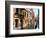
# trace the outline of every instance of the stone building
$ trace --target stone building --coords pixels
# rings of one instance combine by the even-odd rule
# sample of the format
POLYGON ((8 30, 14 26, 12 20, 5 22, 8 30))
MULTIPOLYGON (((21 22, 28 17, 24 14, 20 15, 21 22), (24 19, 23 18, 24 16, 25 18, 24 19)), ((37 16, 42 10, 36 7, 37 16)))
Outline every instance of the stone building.
POLYGON ((17 8, 13 10, 15 11, 13 15, 14 15, 13 18, 14 20, 14 24, 15 28, 20 29, 34 29, 34 25, 35 17, 33 10, 34 9, 22 8, 17 8))

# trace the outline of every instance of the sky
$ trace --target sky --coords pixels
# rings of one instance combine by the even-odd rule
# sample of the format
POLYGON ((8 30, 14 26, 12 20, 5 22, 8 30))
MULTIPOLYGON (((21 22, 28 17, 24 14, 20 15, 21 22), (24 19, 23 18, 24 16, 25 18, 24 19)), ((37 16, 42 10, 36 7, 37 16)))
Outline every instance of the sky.
POLYGON ((33 10, 36 17, 38 14, 38 8, 34 9, 33 10))

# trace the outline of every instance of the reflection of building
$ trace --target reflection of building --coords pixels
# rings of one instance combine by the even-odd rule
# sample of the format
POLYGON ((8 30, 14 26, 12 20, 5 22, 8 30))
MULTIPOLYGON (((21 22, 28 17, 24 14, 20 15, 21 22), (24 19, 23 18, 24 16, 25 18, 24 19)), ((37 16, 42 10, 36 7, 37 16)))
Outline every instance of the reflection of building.
POLYGON ((24 8, 26 9, 22 8, 17 8, 15 9, 14 10, 14 21, 15 27, 16 27, 20 28, 18 27, 23 28, 34 28, 34 20, 35 22, 34 18, 35 20, 34 16, 35 18, 34 13, 32 9, 30 9, 24 8))

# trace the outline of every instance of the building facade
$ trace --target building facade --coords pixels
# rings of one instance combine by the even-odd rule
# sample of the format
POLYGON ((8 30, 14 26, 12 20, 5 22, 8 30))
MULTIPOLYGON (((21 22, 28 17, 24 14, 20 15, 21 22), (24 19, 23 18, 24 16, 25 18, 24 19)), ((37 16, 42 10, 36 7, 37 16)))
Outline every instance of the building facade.
POLYGON ((15 28, 20 29, 34 29, 35 16, 33 10, 34 9, 24 8, 15 8, 14 11, 13 18, 14 22, 13 20, 15 28))

